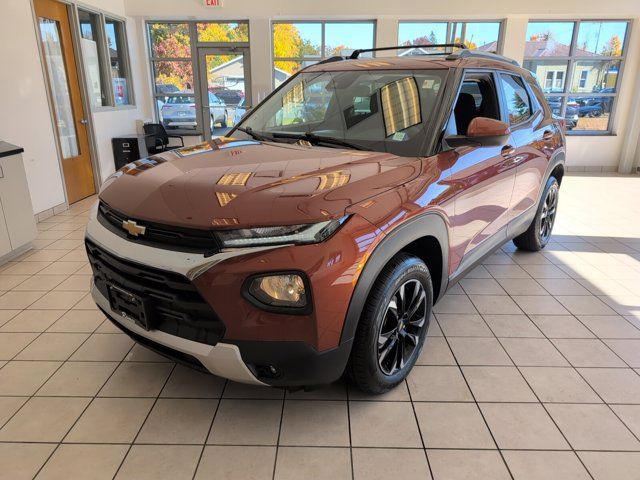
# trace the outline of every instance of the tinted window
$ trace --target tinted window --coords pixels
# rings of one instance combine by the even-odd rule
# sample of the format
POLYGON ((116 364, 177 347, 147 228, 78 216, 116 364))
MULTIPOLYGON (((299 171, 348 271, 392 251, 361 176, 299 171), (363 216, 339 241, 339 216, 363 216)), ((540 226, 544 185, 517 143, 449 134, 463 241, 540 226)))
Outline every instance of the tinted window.
POLYGON ((512 125, 520 123, 524 121, 530 117, 532 112, 531 103, 526 89, 521 78, 512 75, 502 74, 500 76, 509 117, 509 121, 512 125))

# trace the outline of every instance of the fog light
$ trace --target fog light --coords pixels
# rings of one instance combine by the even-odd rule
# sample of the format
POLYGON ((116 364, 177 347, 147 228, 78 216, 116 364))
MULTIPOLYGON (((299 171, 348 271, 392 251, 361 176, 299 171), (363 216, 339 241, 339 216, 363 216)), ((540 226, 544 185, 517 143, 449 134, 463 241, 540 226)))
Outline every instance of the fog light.
POLYGON ((250 294, 264 304, 276 307, 288 307, 301 308, 307 306, 307 294, 304 281, 300 275, 296 274, 281 274, 279 275, 273 275, 257 277, 252 280, 249 287, 250 294))

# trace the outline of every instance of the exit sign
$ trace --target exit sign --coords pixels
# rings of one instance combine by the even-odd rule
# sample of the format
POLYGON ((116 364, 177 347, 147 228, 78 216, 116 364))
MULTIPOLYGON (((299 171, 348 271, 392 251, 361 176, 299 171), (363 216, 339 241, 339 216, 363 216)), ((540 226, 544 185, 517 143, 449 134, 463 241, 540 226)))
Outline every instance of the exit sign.
POLYGON ((223 0, 204 0, 204 6, 209 7, 222 7, 223 5, 223 0))

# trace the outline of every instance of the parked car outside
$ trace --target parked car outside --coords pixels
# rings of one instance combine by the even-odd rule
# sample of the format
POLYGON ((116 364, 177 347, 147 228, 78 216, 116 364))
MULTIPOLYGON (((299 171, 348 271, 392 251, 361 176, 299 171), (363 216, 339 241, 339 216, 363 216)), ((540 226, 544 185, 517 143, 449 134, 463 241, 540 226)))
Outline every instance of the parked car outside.
POLYGON ((233 121, 234 123, 232 124, 236 125, 240 122, 247 111, 245 99, 245 97, 243 97, 237 105, 235 109, 233 121))
MULTIPOLYGON (((166 129, 197 129, 197 123, 195 96, 191 95, 173 95, 168 97, 167 102, 162 106, 160 110, 162 122, 166 129)), ((215 124, 220 124, 223 128, 227 126, 228 113, 225 103, 215 95, 209 92, 208 97, 210 108, 209 122, 212 129, 215 124)), ((179 93, 192 93, 194 92, 184 91, 179 93)))
POLYGON ((239 382, 295 389, 325 385, 344 375, 363 392, 383 393, 403 382, 421 354, 434 306, 454 284, 510 239, 521 250, 540 251, 549 242, 557 213, 559 189, 564 174, 565 140, 562 122, 557 120, 532 74, 498 55, 462 50, 440 56, 385 57, 384 63, 355 58, 321 62, 301 70, 242 119, 225 137, 133 162, 106 179, 86 229, 86 249, 93 272, 91 292, 97 305, 113 324, 140 343, 172 359, 239 382), (315 99, 310 113, 301 107, 307 97, 315 99))
POLYGON ((244 97, 244 92, 226 87, 220 86, 212 86, 214 87, 209 87, 209 91, 217 96, 228 105, 231 106, 238 105, 244 97))

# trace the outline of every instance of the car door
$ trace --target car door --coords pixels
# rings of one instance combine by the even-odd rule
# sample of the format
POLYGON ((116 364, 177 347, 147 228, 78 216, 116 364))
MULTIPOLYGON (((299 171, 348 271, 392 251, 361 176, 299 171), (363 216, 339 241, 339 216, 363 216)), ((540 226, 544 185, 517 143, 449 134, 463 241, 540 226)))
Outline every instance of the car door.
MULTIPOLYGON (((454 201, 454 215, 452 219, 453 242, 452 263, 472 263, 474 259, 492 248, 489 244, 483 244, 486 240, 497 235, 506 240, 506 227, 509 217, 509 209, 515 178, 515 167, 512 162, 513 147, 510 138, 505 144, 483 145, 469 141, 454 150, 455 155, 449 180, 458 192, 454 201)), ((456 100, 448 128, 449 134, 454 133, 459 137, 466 134, 465 129, 473 118, 486 117, 504 121, 499 95, 496 86, 496 75, 491 72, 466 72, 456 100)), ((452 265, 452 270, 456 270, 456 265, 452 265)))
POLYGON ((523 78, 519 75, 511 73, 499 72, 499 82, 502 93, 504 108, 508 117, 515 149, 514 154, 511 159, 516 168, 515 180, 511 205, 511 219, 515 219, 531 208, 535 208, 550 156, 553 150, 549 144, 559 132, 551 119, 546 120, 541 106, 523 78))

